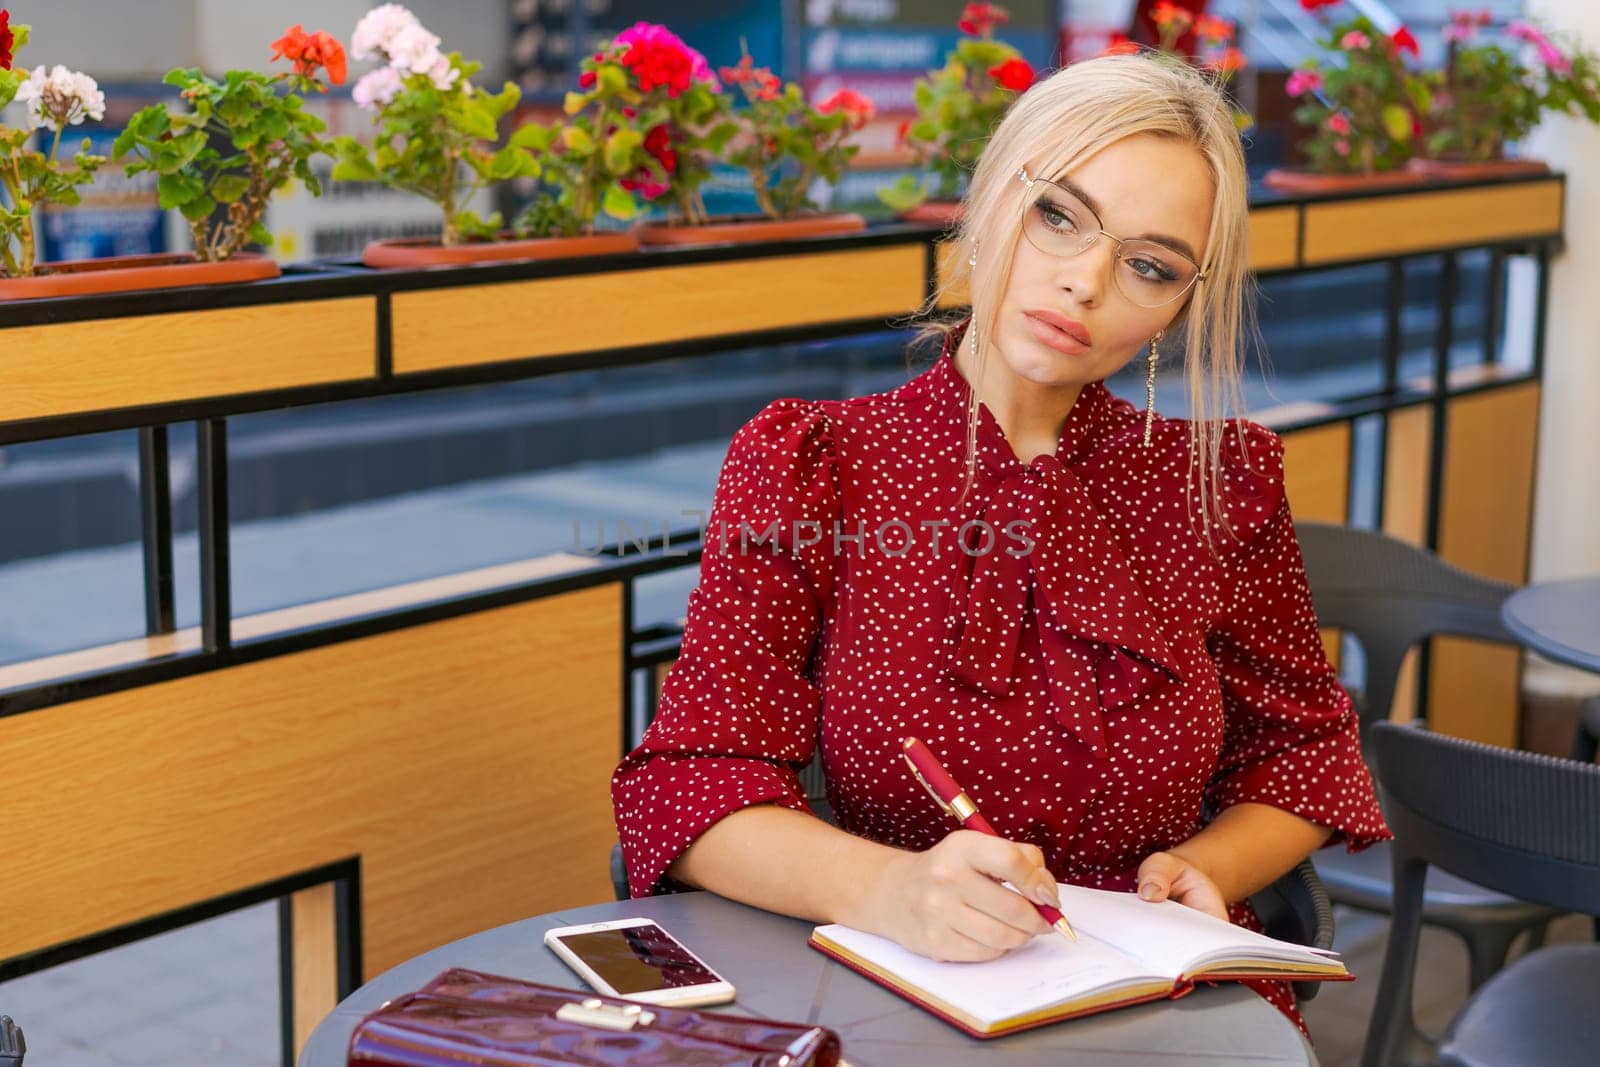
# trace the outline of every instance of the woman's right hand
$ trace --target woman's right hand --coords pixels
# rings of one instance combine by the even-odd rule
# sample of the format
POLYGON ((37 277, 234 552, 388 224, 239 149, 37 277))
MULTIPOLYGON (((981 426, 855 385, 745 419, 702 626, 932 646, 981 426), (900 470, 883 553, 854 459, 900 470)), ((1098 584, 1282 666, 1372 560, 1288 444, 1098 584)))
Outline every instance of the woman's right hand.
POLYGON ((865 904, 869 929, 929 958, 953 961, 981 961, 997 958, 1051 929, 1029 901, 1060 907, 1056 881, 1046 868, 1039 848, 968 830, 956 830, 925 852, 897 852, 885 863, 865 904), (1004 879, 1027 898, 999 884, 1004 879))

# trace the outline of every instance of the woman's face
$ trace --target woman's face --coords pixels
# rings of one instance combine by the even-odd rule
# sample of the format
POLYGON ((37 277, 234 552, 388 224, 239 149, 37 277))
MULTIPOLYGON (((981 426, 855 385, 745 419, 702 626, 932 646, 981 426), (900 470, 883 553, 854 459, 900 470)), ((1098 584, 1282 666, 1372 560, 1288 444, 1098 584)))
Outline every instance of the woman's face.
MULTIPOLYGON (((1109 377, 1128 363, 1157 331, 1171 324, 1192 293, 1155 308, 1140 305, 1159 298, 1159 284, 1148 278, 1182 264, 1170 254, 1164 263, 1138 258, 1119 264, 1117 244, 1102 236, 1075 255, 1064 256, 1040 249, 1025 231, 1016 242, 1008 285, 983 341, 997 352, 1006 373, 1043 387, 1080 386, 1109 377)), ((1213 183, 1202 154, 1191 144, 1141 133, 1113 143, 1066 174, 1028 176, 1050 178, 1075 192, 1106 232, 1126 240, 1140 238, 1189 255, 1196 264, 1204 262, 1213 198, 1213 183)), ((1065 218, 1055 209, 1070 203, 1052 185, 1036 184, 1029 191, 1016 181, 1026 211, 1038 215, 1041 195, 1049 198, 1042 214, 1028 223, 1044 245, 1071 247, 1063 233, 1091 233, 1095 226, 1093 217, 1080 221, 1065 218)), ((980 245, 975 275, 989 268, 980 245)))

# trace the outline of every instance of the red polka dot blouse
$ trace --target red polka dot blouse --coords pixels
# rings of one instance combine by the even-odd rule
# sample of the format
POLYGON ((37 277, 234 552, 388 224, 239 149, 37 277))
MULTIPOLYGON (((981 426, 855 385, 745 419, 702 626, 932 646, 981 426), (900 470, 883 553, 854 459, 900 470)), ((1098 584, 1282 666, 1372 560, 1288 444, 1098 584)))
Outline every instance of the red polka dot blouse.
POLYGON ((1020 463, 987 408, 980 408, 975 481, 964 497, 969 389, 947 351, 932 368, 891 392, 841 401, 776 400, 736 433, 720 475, 681 651, 666 680, 658 716, 612 778, 614 806, 633 894, 673 890, 665 869, 705 829, 735 810, 765 802, 810 811, 797 776, 820 748, 834 813, 845 831, 916 851, 934 846, 954 825, 910 775, 899 753, 905 736, 924 739, 1004 836, 1037 845, 1061 881, 1130 891, 1140 861, 1199 832, 1207 816, 1243 800, 1274 805, 1331 828, 1353 849, 1389 837, 1358 744, 1357 720, 1322 647, 1283 486, 1282 444, 1272 432, 1246 421, 1226 424, 1221 497, 1232 533, 1213 524, 1210 543, 1185 488, 1190 451, 1187 421, 1157 419, 1151 447, 1142 446, 1144 415, 1097 383, 1084 388, 1067 418, 1056 453, 1020 463))

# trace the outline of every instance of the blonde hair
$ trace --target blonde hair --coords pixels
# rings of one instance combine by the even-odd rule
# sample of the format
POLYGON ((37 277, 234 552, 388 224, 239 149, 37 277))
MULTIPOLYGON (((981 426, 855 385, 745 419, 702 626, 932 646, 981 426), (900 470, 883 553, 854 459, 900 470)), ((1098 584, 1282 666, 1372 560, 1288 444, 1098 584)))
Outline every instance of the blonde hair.
MULTIPOLYGON (((993 314, 1008 286, 1027 188, 1016 179, 1020 168, 1029 167, 1030 176, 1055 177, 1112 144, 1137 133, 1172 138, 1194 146, 1204 158, 1215 184, 1203 279, 1195 284, 1173 326, 1180 327, 1191 415, 1189 483, 1197 496, 1196 516, 1209 516, 1227 527, 1218 500, 1222 419, 1240 409, 1241 340, 1253 327, 1253 287, 1247 264, 1248 207, 1247 180, 1242 147, 1230 105, 1214 82, 1187 64, 1135 54, 1106 56, 1074 63, 1026 90, 996 127, 974 170, 958 235, 963 253, 979 235, 987 269, 982 290, 971 292, 973 319, 969 329, 976 340, 974 398, 986 358, 986 317, 993 314)), ((936 308, 946 293, 972 280, 966 254, 954 258, 960 264, 930 300, 925 311, 936 308)), ((974 401, 968 428, 968 486, 974 470, 978 410, 974 401)), ((955 324, 931 325, 930 331, 949 335, 955 324)))

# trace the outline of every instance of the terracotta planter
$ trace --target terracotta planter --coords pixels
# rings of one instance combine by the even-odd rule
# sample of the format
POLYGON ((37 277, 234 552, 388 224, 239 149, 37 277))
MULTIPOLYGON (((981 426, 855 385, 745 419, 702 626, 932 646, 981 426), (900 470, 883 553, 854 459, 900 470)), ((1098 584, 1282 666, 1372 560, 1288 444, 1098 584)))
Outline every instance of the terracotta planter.
POLYGON ((964 218, 965 200, 930 200, 897 215, 903 222, 932 223, 952 228, 964 218))
POLYGON ((371 241, 362 252, 362 263, 373 268, 418 268, 506 261, 558 259, 633 252, 640 243, 629 233, 602 233, 588 235, 488 241, 473 241, 446 247, 430 237, 371 241))
POLYGON ((0 278, 0 301, 18 300, 247 282, 278 277, 281 272, 278 264, 270 258, 259 254, 239 253, 222 262, 201 262, 191 253, 142 255, 44 263, 34 277, 0 278))
POLYGON ((1278 192, 1296 194, 1323 194, 1374 190, 1415 186, 1423 183, 1424 177, 1416 172, 1401 168, 1391 171, 1368 174, 1356 173, 1327 174, 1292 168, 1274 168, 1266 173, 1262 181, 1268 188, 1278 192))
POLYGON ((1432 180, 1461 181, 1548 174, 1549 166, 1544 161, 1532 159, 1503 159, 1473 162, 1459 160, 1414 158, 1406 166, 1415 173, 1432 180))
POLYGON ((727 243, 754 243, 856 232, 865 228, 865 218, 855 213, 807 214, 787 219, 773 219, 762 215, 714 216, 712 221, 702 224, 640 223, 633 230, 643 246, 682 246, 727 243))

